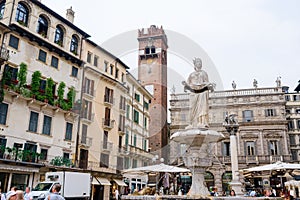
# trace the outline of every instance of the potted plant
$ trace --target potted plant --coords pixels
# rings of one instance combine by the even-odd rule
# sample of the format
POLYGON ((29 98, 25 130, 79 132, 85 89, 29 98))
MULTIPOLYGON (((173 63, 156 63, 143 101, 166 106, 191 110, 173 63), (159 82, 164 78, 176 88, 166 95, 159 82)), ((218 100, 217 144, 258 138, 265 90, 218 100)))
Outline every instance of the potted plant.
POLYGON ((6 147, 5 145, 1 145, 0 148, 0 158, 3 158, 4 156, 5 151, 6 147))
POLYGON ((36 97, 39 95, 40 83, 41 76, 41 72, 40 71, 36 71, 32 74, 31 89, 32 95, 36 97))
POLYGON ((55 43, 62 47, 62 41, 61 40, 57 40, 55 43))
POLYGON ((53 82, 52 78, 48 78, 46 82, 45 97, 46 100, 47 98, 48 103, 52 105, 54 104, 54 97, 53 92, 54 80, 53 82))
POLYGON ((4 88, 6 89, 11 86, 11 80, 12 76, 11 72, 8 67, 5 67, 4 70, 2 79, 3 79, 4 88))
POLYGON ((11 158, 12 154, 11 156, 13 150, 11 149, 13 148, 7 147, 6 146, 6 151, 9 153, 6 155, 6 159, 11 159, 11 158))

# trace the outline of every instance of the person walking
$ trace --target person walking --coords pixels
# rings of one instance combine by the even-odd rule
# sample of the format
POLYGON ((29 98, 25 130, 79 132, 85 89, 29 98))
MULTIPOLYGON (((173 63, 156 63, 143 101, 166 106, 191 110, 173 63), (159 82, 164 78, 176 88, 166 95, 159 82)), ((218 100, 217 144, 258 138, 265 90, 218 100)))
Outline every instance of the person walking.
POLYGON ((61 189, 61 185, 57 183, 58 184, 54 184, 52 188, 52 192, 47 196, 45 200, 65 200, 65 198, 59 194, 59 193, 61 189))
POLYGON ((2 200, 6 200, 5 196, 2 192, 0 187, 0 199, 2 200))
POLYGON ((25 192, 24 199, 27 200, 32 200, 32 195, 31 194, 30 187, 26 187, 25 192))
POLYGON ((119 196, 119 192, 117 188, 115 191, 115 198, 116 200, 120 200, 119 196))

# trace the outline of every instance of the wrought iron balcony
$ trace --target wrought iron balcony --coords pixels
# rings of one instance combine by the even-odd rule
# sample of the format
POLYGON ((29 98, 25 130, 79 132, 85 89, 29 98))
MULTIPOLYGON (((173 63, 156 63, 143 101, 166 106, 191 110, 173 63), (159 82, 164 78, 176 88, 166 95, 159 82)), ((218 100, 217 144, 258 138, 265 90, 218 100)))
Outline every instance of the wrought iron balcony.
POLYGON ((108 129, 112 129, 114 126, 115 120, 112 120, 108 118, 109 119, 104 118, 102 119, 103 121, 102 122, 103 128, 108 129))
POLYGON ((0 47, 0 61, 1 65, 6 61, 9 59, 9 51, 5 46, 1 46, 3 47, 0 47))
POLYGON ((85 146, 86 147, 90 147, 92 144, 92 138, 91 137, 81 136, 79 140, 79 144, 85 146))
POLYGON ((113 149, 113 143, 111 142, 106 142, 102 141, 101 144, 101 151, 107 151, 111 152, 113 149))
POLYGON ((104 95, 104 103, 108 105, 114 105, 114 98, 113 98, 110 96, 104 95))

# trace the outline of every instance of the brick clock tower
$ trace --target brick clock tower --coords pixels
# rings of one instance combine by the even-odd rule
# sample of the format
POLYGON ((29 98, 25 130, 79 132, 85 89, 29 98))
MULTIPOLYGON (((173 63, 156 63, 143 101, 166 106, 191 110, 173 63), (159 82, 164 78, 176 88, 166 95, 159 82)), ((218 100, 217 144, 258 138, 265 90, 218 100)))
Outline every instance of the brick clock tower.
POLYGON ((145 88, 153 95, 153 99, 151 101, 149 113, 150 113, 149 136, 149 142, 150 152, 151 152, 164 158, 166 163, 168 160, 168 139, 167 116, 167 47, 168 49, 167 39, 166 35, 162 27, 158 27, 154 25, 151 25, 150 28, 138 30, 139 53, 138 60, 138 79, 145 88))

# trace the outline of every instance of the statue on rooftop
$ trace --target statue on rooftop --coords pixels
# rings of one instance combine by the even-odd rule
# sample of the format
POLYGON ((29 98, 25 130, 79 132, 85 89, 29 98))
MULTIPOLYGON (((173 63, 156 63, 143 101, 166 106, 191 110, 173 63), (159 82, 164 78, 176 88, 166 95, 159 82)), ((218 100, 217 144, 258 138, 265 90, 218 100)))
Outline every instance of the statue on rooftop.
POLYGON ((253 83, 253 87, 256 88, 258 87, 258 83, 256 79, 254 79, 253 83))
POLYGON ((281 76, 277 77, 276 82, 275 80, 277 87, 281 87, 281 77, 279 77, 281 76))

